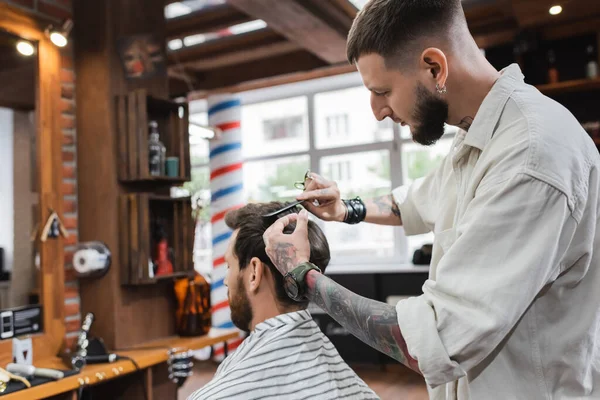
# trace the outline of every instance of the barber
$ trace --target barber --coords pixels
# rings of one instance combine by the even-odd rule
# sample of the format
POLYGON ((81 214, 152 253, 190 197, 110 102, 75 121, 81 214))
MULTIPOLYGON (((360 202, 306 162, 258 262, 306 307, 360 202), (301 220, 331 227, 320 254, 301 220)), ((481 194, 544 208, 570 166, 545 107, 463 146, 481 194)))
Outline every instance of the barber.
POLYGON ((437 170, 408 187, 397 188, 388 196, 367 200, 342 200, 336 184, 314 173, 299 198, 309 212, 326 221, 403 226, 407 235, 435 232, 429 278, 423 286, 423 294, 389 305, 356 295, 320 273, 317 266, 308 263, 307 211, 280 218, 263 235, 269 256, 286 279, 286 289, 292 298, 308 297, 359 339, 425 376, 431 399, 563 399, 600 398, 600 240, 599 227, 600 157, 591 139, 569 111, 526 84, 517 64, 498 72, 485 58, 470 35, 460 0, 371 0, 357 16, 348 37, 347 58, 357 66, 367 89, 371 91, 371 107, 378 121, 387 118, 410 126, 414 141, 426 145, 434 143, 444 134, 444 123, 461 127, 450 152, 437 170), (284 234, 283 227, 296 221, 294 233, 284 234))

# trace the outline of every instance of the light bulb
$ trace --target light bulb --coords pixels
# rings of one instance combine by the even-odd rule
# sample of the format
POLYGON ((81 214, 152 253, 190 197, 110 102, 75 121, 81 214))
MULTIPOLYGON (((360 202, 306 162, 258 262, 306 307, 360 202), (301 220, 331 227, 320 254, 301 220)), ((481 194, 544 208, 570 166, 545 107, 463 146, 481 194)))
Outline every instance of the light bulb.
POLYGON ((556 6, 552 6, 549 10, 549 13, 552 15, 557 15, 561 13, 562 11, 562 7, 559 5, 554 5, 556 6))
POLYGON ((25 56, 30 56, 34 54, 35 50, 33 46, 30 42, 24 41, 19 41, 16 46, 18 52, 25 56))
POLYGON ((55 45, 59 47, 63 47, 67 45, 67 38, 62 34, 58 32, 53 32, 49 35, 51 40, 55 45))

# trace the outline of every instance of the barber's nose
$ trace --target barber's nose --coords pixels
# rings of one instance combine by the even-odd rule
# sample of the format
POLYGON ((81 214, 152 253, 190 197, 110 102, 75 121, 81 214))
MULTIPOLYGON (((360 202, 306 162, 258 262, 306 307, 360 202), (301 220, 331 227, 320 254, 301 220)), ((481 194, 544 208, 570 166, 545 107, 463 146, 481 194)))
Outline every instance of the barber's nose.
POLYGON ((372 111, 375 117, 379 121, 381 121, 388 117, 391 117, 392 111, 386 103, 384 99, 378 97, 371 93, 371 105, 372 111))

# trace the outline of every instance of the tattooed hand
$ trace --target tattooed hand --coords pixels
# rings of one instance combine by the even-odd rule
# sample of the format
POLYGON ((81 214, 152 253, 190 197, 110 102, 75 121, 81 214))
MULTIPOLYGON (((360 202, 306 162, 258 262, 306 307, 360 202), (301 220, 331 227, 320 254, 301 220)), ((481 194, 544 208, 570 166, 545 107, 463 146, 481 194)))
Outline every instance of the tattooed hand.
POLYGON ((266 247, 266 252, 277 269, 284 275, 291 270, 300 264, 309 260, 310 256, 310 246, 308 238, 308 213, 305 209, 298 214, 290 214, 279 219, 268 228, 263 235, 263 239, 266 247), (296 228, 292 234, 283 234, 284 228, 292 222, 296 222, 296 228))

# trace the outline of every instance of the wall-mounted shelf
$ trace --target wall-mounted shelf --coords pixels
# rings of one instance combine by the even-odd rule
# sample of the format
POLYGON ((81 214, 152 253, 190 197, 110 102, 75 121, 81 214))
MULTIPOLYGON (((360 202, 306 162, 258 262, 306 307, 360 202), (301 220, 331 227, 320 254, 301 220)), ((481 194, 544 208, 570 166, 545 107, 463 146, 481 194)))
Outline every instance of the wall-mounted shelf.
POLYGON ((120 195, 121 284, 126 285, 140 285, 153 284, 163 280, 194 275, 193 257, 194 229, 194 222, 192 218, 191 201, 190 197, 174 198, 146 193, 120 195), (161 223, 165 233, 170 251, 170 259, 173 265, 173 273, 168 275, 152 276, 149 262, 156 260, 154 234, 157 220, 161 223))
POLYGON ((118 139, 118 173, 119 179, 122 183, 145 182, 167 185, 179 185, 191 179, 190 151, 189 140, 189 112, 188 105, 150 96, 143 88, 124 95, 116 96, 116 120, 118 139), (150 121, 157 121, 160 139, 166 148, 166 157, 179 157, 179 173, 177 177, 161 176, 152 176, 150 173, 148 155, 148 144, 149 130, 148 125, 150 121))
POLYGON ((538 90, 543 93, 550 96, 555 95, 559 95, 568 93, 588 91, 600 90, 600 77, 595 79, 585 79, 566 81, 553 84, 546 84, 537 86, 538 90))

